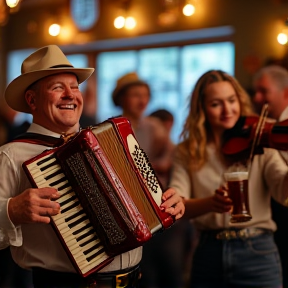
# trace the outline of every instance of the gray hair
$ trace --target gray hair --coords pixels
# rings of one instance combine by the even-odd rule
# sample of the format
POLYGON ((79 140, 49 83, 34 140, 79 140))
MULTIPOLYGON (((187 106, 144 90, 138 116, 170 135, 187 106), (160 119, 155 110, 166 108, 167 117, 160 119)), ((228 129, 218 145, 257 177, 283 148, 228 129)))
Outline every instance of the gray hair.
POLYGON ((268 75, 277 86, 281 89, 288 87, 288 71, 284 67, 276 65, 270 65, 261 69, 256 73, 254 77, 254 81, 258 80, 258 79, 264 75, 268 75))

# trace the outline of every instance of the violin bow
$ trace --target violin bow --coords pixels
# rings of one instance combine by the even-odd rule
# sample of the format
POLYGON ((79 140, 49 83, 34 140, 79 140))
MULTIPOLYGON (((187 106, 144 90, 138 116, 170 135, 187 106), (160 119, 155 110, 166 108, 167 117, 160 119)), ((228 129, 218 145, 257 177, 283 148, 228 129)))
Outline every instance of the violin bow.
POLYGON ((253 140, 253 141, 250 153, 249 158, 247 161, 247 164, 246 164, 249 169, 248 169, 250 173, 250 170, 251 164, 253 160, 255 148, 259 145, 261 137, 265 123, 266 119, 268 115, 268 104, 264 104, 262 108, 260 116, 256 127, 255 136, 253 140))

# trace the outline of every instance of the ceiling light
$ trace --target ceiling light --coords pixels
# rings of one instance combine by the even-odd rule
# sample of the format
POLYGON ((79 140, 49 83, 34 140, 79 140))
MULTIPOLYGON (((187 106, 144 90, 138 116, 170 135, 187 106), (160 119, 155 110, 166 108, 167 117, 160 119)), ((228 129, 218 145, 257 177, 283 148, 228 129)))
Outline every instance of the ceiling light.
POLYGON ((59 24, 52 24, 53 25, 50 25, 49 29, 49 33, 51 36, 55 36, 54 37, 59 35, 60 33, 61 28, 59 24))
POLYGON ((13 8, 17 6, 20 1, 21 0, 6 0, 6 4, 11 8, 13 8))
POLYGON ((118 29, 120 29, 124 27, 125 25, 125 18, 122 16, 117 16, 119 17, 115 18, 114 23, 114 27, 118 29))
POLYGON ((135 18, 130 16, 131 17, 127 17, 125 21, 125 28, 129 30, 134 29, 136 25, 136 21, 135 18))
POLYGON ((277 37, 277 40, 279 44, 283 45, 287 44, 288 40, 288 38, 287 34, 282 32, 283 33, 279 33, 277 37))
POLYGON ((195 6, 191 4, 187 4, 183 7, 183 11, 182 9, 184 15, 186 16, 190 16, 194 14, 195 12, 195 6))

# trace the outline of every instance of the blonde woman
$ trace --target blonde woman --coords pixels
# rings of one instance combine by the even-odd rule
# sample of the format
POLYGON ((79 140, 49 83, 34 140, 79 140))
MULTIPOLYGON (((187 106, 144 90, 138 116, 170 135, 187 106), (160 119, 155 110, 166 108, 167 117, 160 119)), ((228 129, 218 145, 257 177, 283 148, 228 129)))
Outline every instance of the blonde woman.
POLYGON ((271 288, 282 287, 281 279, 281 269, 278 251, 273 238, 273 233, 276 229, 276 225, 271 218, 270 201, 270 196, 282 203, 287 196, 288 174, 288 169, 278 152, 270 148, 265 149, 263 154, 255 156, 251 165, 248 182, 250 211, 253 217, 250 221, 239 223, 230 223, 230 213, 232 206, 232 200, 226 196, 225 181, 223 175, 232 163, 223 154, 221 150, 224 132, 235 125, 241 116, 248 116, 253 114, 249 97, 235 78, 222 71, 214 70, 207 72, 200 77, 191 96, 190 109, 182 133, 182 142, 178 144, 170 186, 176 189, 185 200, 185 217, 192 219, 200 234, 199 242, 193 257, 190 287, 196 288, 255 287, 262 287, 271 288))

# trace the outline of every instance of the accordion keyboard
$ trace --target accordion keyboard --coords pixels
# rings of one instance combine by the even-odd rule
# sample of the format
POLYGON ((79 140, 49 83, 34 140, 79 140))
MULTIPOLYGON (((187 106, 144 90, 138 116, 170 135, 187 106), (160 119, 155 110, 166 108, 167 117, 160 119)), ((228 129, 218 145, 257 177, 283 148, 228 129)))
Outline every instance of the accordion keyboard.
POLYGON ((61 168, 53 154, 48 154, 40 160, 30 163, 27 167, 35 182, 38 188, 47 187, 51 187, 56 188, 61 196, 56 200, 60 205, 61 213, 51 217, 56 227, 74 259, 77 266, 83 275, 110 257, 105 253, 104 248, 99 239, 76 195, 62 171, 61 168))

